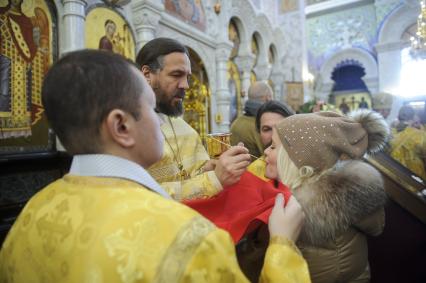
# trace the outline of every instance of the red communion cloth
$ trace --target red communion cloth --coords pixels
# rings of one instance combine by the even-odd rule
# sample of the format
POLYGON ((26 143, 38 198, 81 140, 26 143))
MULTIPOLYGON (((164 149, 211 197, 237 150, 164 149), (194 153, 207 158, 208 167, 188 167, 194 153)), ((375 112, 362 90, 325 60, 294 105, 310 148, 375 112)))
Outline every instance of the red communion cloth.
POLYGON ((275 198, 278 193, 283 193, 286 204, 289 200, 291 193, 288 187, 279 182, 277 187, 274 186, 274 181, 265 181, 247 170, 241 177, 240 181, 233 185, 226 187, 217 195, 208 199, 201 199, 184 201, 183 203, 195 210, 211 221, 217 226, 229 232, 236 244, 244 235, 249 233, 258 227, 263 223, 267 224, 270 214, 275 202, 275 198))

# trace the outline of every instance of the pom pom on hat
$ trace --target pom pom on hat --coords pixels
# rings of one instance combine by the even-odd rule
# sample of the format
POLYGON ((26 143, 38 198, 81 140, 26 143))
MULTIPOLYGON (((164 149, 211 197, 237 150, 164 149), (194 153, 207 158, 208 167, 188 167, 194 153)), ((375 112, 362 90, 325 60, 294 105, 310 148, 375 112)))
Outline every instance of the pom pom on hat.
POLYGON ((349 114, 347 117, 334 112, 320 112, 305 114, 296 114, 285 119, 276 125, 277 132, 284 147, 290 158, 298 168, 305 166, 310 166, 317 170, 322 170, 330 168, 344 155, 348 156, 352 159, 359 159, 366 153, 373 153, 379 151, 386 143, 390 132, 389 128, 383 117, 379 114, 370 110, 360 110, 349 114))
POLYGON ((361 124, 361 125, 366 131, 368 135, 368 145, 366 153, 369 154, 373 154, 382 150, 388 141, 391 132, 389 126, 381 114, 377 112, 369 110, 363 109, 354 111, 348 114, 348 117, 361 124))

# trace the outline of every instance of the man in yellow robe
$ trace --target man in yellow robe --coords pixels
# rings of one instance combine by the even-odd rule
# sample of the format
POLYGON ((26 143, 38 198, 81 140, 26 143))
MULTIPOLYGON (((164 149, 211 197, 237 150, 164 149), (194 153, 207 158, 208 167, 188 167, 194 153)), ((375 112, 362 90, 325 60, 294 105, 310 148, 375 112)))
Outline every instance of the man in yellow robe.
POLYGON ((393 138, 390 142, 391 148, 391 156, 396 160, 416 174, 424 180, 426 180, 426 132, 422 130, 412 127, 407 127, 402 131, 395 134, 393 138))
MULTIPOLYGON (((144 169, 159 160, 162 154, 163 139, 158 118, 154 111, 155 96, 138 70, 120 56, 113 53, 94 50, 84 50, 67 54, 52 67, 44 81, 42 97, 48 119, 64 146, 74 157, 69 174, 45 187, 28 202, 11 229, 0 252, 0 282, 56 282, 248 282, 238 267, 233 244, 229 235, 189 208, 172 200, 144 169)), ((303 213, 297 201, 292 197, 284 208, 281 194, 277 200, 269 222, 271 238, 261 278, 262 282, 310 282, 306 263, 294 245, 303 223, 303 213)))
POLYGON ((400 108, 398 118, 398 123, 395 124, 393 131, 393 137, 390 143, 390 154, 393 158, 413 172, 424 180, 426 180, 426 132, 418 127, 419 122, 415 112, 414 108, 409 105, 405 105, 400 108))
POLYGON ((236 146, 223 153, 217 162, 210 160, 197 132, 179 116, 183 113, 183 100, 185 96, 185 90, 189 88, 188 78, 191 74, 191 67, 187 49, 182 44, 175 40, 167 38, 157 38, 147 43, 138 53, 136 61, 145 77, 155 93, 157 101, 156 110, 163 121, 161 129, 165 138, 163 158, 149 168, 149 172, 175 200, 179 200, 208 197, 217 194, 224 186, 231 185, 237 182, 249 164, 250 157, 246 148, 242 146, 236 146))

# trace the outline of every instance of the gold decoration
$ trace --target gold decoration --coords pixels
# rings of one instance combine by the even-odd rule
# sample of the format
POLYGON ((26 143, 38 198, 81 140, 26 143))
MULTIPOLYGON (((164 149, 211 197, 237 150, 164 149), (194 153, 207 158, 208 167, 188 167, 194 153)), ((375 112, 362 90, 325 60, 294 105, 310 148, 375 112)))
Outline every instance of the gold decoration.
POLYGON ((303 83, 301 82, 286 82, 287 94, 287 103, 294 111, 298 111, 299 109, 303 104, 304 100, 303 83))
POLYGON ((231 133, 218 133, 214 134, 211 134, 207 135, 206 141, 206 145, 208 153, 211 158, 217 158, 225 151, 230 147, 230 141, 231 133))
POLYGON ((411 48, 410 53, 412 57, 421 59, 425 59, 426 57, 426 0, 421 0, 420 2, 421 8, 421 12, 417 20, 417 30, 416 35, 410 38, 411 42, 411 48))
POLYGON ((174 138, 174 142, 176 146, 176 152, 173 148, 171 144, 166 135, 162 131, 165 140, 169 147, 173 155, 173 157, 178 167, 181 179, 181 180, 185 180, 189 178, 190 177, 186 170, 184 168, 182 158, 179 147, 177 136, 172 122, 169 115, 168 117, 167 115, 168 121, 169 125, 170 124, 173 134, 174 138))
POLYGON ((207 85, 203 83, 200 79, 193 74, 191 77, 191 88, 186 91, 184 106, 184 120, 193 128, 199 133, 202 140, 204 140, 208 130, 208 126, 207 121, 209 105, 210 95, 207 85))
POLYGON ((222 123, 223 119, 222 115, 219 113, 218 112, 215 116, 215 122, 218 124, 222 123))

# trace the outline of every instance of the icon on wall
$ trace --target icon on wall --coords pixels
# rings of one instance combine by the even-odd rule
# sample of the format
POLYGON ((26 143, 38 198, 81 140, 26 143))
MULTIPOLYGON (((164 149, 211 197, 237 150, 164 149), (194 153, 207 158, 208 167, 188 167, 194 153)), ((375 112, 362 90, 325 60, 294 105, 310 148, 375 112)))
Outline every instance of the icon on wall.
POLYGON ((53 60, 53 53, 54 32, 52 28, 53 5, 42 0, 1 0, 0 5, 0 29, 1 33, 0 42, 0 153, 2 154, 42 151, 52 149, 52 144, 41 98, 41 90, 44 77, 53 60))
POLYGON ((206 31, 206 19, 204 10, 202 4, 202 0, 163 0, 164 6, 166 11, 171 14, 196 27, 201 30, 206 31))
POLYGON ((303 105, 304 101, 303 83, 301 82, 286 82, 287 96, 287 104, 296 112, 298 112, 301 106, 303 105))
POLYGON ((133 35, 128 23, 118 13, 111 9, 103 7, 98 7, 91 10, 86 17, 86 27, 85 31, 86 35, 86 47, 88 48, 105 50, 120 54, 129 59, 134 60, 135 58, 135 45, 133 35))

